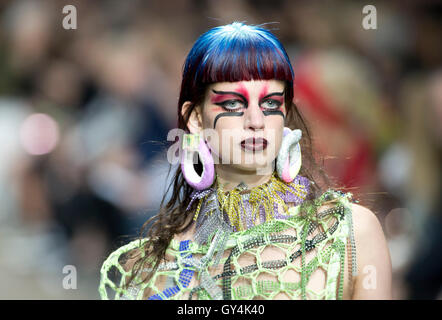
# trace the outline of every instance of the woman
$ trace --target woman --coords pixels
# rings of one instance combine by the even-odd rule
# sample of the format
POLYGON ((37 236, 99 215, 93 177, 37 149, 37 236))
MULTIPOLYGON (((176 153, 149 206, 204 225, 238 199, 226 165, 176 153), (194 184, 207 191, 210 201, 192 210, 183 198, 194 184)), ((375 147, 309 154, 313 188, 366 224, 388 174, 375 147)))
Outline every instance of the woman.
POLYGON ((351 201, 351 195, 329 190, 314 182, 319 170, 310 154, 310 138, 302 117, 293 103, 293 70, 285 50, 273 34, 264 28, 236 23, 214 28, 200 36, 189 53, 185 63, 178 107, 178 126, 187 133, 179 139, 181 163, 175 174, 171 199, 161 208, 145 238, 131 242, 112 253, 104 263, 99 291, 103 299, 108 299, 108 291, 114 290, 116 299, 384 299, 390 299, 391 268, 389 254, 381 226, 373 213, 351 201), (119 278, 111 277, 111 270, 116 270, 119 278))

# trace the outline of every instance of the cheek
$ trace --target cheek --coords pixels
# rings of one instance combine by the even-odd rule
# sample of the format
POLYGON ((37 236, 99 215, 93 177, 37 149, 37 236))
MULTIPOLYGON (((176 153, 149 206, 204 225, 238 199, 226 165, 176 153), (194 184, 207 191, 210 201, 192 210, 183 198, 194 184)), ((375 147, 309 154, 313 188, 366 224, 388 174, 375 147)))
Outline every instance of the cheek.
POLYGON ((221 107, 210 107, 210 111, 204 114, 202 119, 204 128, 209 128, 219 130, 227 130, 225 129, 231 130, 237 128, 241 125, 243 117, 233 113, 227 112, 221 107), (216 125, 215 123, 216 120, 216 125))
MULTIPOLYGON (((278 132, 277 134, 282 134, 285 122, 285 118, 283 117, 279 114, 272 114, 274 115, 270 115, 266 116, 266 126, 268 129, 269 130, 274 130, 278 132)), ((283 111, 282 108, 281 111, 283 111)))
POLYGON ((213 126, 212 127, 213 122, 213 118, 209 115, 205 115, 205 117, 203 114, 202 121, 203 129, 212 128, 213 126))
POLYGON ((202 121, 203 129, 213 129, 213 123, 217 113, 219 112, 213 112, 212 109, 207 106, 204 106, 203 108, 202 117, 202 121))
POLYGON ((211 107, 211 111, 212 111, 211 113, 215 115, 212 117, 215 117, 218 113, 225 112, 225 111, 222 107, 218 106, 214 107, 211 107))
POLYGON ((278 153, 282 143, 283 135, 283 131, 277 131, 276 134, 275 142, 276 148, 276 154, 278 153))
MULTIPOLYGON (((241 117, 231 116, 233 117, 223 117, 219 118, 214 129, 214 123, 216 116, 222 112, 211 112, 215 107, 210 109, 210 112, 203 113, 202 122, 206 140, 209 145, 213 155, 218 158, 219 161, 223 161, 223 163, 229 163, 232 157, 232 153, 237 149, 236 143, 240 143, 236 139, 241 137, 241 128, 241 124, 237 122, 241 121, 241 117)), ((225 111, 221 108, 220 108, 223 112, 225 111)))
POLYGON ((281 146, 283 135, 284 123, 284 119, 280 116, 270 116, 267 123, 266 122, 267 127, 266 134, 267 138, 272 145, 272 147, 268 149, 269 154, 267 154, 271 157, 276 157, 278 153, 281 146))
POLYGON ((205 139, 209 145, 213 155, 218 156, 221 150, 220 147, 221 143, 220 142, 222 138, 222 121, 218 121, 215 129, 213 125, 216 116, 220 112, 212 112, 212 107, 209 112, 203 112, 202 117, 202 122, 205 138, 205 139))

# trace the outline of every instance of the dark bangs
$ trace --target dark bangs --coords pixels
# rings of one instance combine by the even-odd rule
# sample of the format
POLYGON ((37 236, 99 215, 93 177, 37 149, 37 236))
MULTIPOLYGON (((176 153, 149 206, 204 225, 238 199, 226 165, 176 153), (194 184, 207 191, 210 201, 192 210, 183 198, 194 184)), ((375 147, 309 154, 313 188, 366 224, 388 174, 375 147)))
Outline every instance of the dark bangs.
POLYGON ((291 83, 293 82, 293 75, 292 68, 284 49, 276 46, 273 42, 258 34, 247 37, 242 37, 222 39, 211 44, 204 55, 201 63, 195 75, 195 80, 204 83, 227 82, 232 82, 254 80, 265 80, 272 79, 285 81, 291 83))

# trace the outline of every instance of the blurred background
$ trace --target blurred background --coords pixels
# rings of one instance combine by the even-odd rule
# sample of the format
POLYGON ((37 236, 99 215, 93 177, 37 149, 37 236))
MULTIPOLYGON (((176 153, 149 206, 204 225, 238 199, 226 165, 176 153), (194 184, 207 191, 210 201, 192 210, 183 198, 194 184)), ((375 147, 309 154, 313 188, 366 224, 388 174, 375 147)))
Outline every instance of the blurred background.
POLYGON ((325 168, 336 184, 346 188, 376 213, 383 226, 390 249, 393 267, 393 298, 398 299, 441 299, 442 269, 441 161, 442 139, 442 4, 436 1, 239 1, 235 0, 113 1, 74 1, 17 0, 0 2, 0 299, 98 299, 99 268, 111 251, 135 238, 142 224, 155 213, 167 184, 168 165, 165 150, 167 132, 176 126, 176 114, 183 61, 197 37, 210 28, 239 20, 251 24, 272 23, 267 25, 286 47, 295 71, 295 97, 297 105, 309 121, 317 153, 323 155, 325 168), (375 5, 378 28, 366 30, 362 25, 364 5, 375 5), (77 11, 77 29, 64 30, 64 5, 74 5, 77 11), (70 277, 71 289, 66 288, 66 277, 70 277), (66 266, 74 266, 76 273, 72 273, 66 266))

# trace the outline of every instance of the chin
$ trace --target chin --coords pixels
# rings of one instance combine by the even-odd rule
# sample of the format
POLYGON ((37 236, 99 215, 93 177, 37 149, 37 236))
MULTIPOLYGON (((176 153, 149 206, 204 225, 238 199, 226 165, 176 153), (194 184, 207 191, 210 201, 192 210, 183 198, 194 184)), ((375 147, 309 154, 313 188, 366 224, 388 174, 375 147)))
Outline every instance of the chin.
POLYGON ((233 153, 227 155, 223 155, 222 160, 218 158, 217 160, 222 162, 216 162, 219 164, 232 166, 233 168, 244 171, 249 173, 258 172, 256 173, 266 172, 261 174, 266 175, 268 171, 272 172, 274 167, 274 163, 276 156, 272 153, 265 150, 262 152, 258 152, 254 153, 246 152, 238 148, 237 150, 234 150, 238 156, 234 158, 233 153))
POLYGON ((273 167, 272 162, 268 163, 262 164, 262 162, 255 162, 253 163, 247 163, 235 164, 231 165, 238 169, 252 173, 261 174, 265 175, 273 172, 274 165, 273 167))

